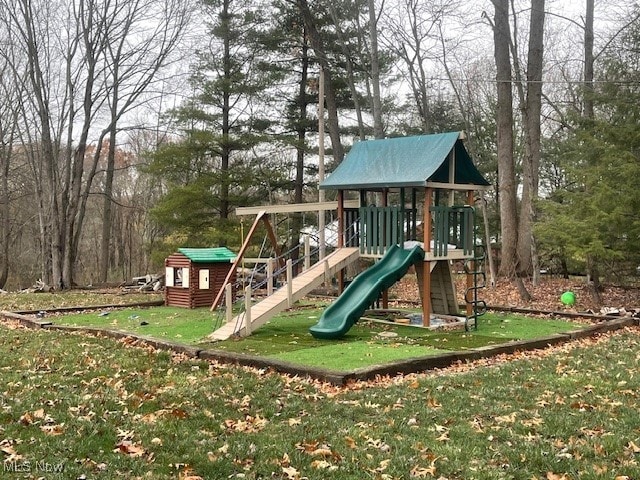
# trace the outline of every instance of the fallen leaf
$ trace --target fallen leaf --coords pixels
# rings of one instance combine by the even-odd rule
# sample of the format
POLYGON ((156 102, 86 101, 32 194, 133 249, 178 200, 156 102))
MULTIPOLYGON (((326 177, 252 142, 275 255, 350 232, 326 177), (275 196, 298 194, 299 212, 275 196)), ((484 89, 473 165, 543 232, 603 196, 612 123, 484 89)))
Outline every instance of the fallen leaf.
POLYGON ((552 472, 547 472, 546 476, 547 480, 568 480, 566 476, 563 474, 556 474, 552 472))
POLYGON ((410 471, 410 476, 414 478, 424 478, 428 476, 436 476, 436 468, 433 462, 429 467, 422 467, 417 465, 413 467, 410 471))
POLYGON ((315 460, 311 463, 311 467, 315 469, 327 469, 331 467, 331 463, 330 463, 325 460, 315 460))
POLYGON ((330 449, 326 448, 318 448, 309 453, 312 456, 314 456, 329 457, 333 455, 333 453, 330 449))
POLYGON ((626 447, 627 450, 635 454, 638 453, 640 453, 640 447, 636 445, 633 441, 629 441, 629 442, 626 447))
POLYGON ((121 453, 129 456, 135 458, 143 456, 145 452, 144 448, 136 444, 129 440, 124 440, 116 444, 116 449, 112 450, 116 453, 121 453))
POLYGON ((346 442, 348 447, 352 449, 356 449, 357 447, 356 441, 351 437, 347 436, 345 438, 345 442, 346 442))
POLYGON ((58 424, 60 425, 45 425, 40 427, 41 431, 46 434, 49 435, 55 436, 62 435, 64 432, 63 424, 58 424))
POLYGON ((300 478, 300 474, 296 468, 290 466, 288 467, 283 467, 282 469, 283 473, 287 476, 287 479, 292 480, 297 480, 300 478))

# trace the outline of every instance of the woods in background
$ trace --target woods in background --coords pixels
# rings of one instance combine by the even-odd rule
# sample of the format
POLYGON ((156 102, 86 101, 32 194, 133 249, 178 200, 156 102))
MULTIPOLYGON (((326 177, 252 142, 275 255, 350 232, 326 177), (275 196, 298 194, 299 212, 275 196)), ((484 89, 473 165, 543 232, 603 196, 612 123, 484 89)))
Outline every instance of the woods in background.
MULTIPOLYGON (((621 280, 640 264, 640 195, 634 183, 640 169, 638 133, 640 62, 640 10, 627 2, 609 3, 606 12, 589 0, 573 11, 551 0, 463 2, 456 0, 421 2, 413 0, 374 1, 232 0, 0 1, 0 288, 19 288, 41 280, 59 290, 78 284, 113 282, 158 269, 164 256, 179 246, 235 245, 242 227, 233 213, 236 206, 317 200, 318 104, 320 69, 324 78, 328 169, 339 162, 354 140, 457 130, 467 131, 469 152, 495 188, 486 199, 491 239, 501 247, 501 274, 515 279, 534 278, 542 268, 565 273, 588 273, 596 288, 602 278, 621 280)), ((280 226, 288 246, 295 246, 304 219, 299 214, 280 226)))

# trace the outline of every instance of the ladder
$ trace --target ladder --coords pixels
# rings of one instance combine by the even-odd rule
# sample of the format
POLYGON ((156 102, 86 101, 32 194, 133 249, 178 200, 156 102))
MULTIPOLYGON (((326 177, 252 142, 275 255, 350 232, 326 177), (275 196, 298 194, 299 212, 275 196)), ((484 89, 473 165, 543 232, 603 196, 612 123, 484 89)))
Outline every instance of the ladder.
POLYGON ((486 313, 487 309, 486 301, 478 298, 478 291, 486 287, 486 276, 484 266, 486 258, 486 250, 484 245, 475 245, 473 258, 467 259, 464 263, 464 270, 468 275, 472 275, 473 279, 473 286, 466 289, 464 297, 466 303, 472 305, 472 314, 465 317, 465 330, 469 332, 469 323, 473 318, 473 326, 476 331, 478 327, 478 318, 486 313))

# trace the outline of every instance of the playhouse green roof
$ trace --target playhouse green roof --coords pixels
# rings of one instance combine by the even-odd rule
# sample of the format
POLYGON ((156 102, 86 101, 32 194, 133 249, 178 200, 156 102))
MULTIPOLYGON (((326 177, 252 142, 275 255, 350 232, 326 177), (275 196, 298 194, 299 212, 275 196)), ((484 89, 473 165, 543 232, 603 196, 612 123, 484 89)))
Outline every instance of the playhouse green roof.
POLYGON ((216 247, 214 248, 179 248, 178 251, 195 263, 212 263, 233 262, 237 255, 227 248, 225 247, 216 247))
POLYGON ((459 132, 372 140, 356 142, 340 164, 320 185, 321 189, 351 190, 370 189, 386 187, 415 187, 426 186, 427 182, 450 183, 449 172, 450 153, 455 151, 455 174, 454 183, 478 186, 486 186, 491 185, 477 169, 465 148, 459 132))

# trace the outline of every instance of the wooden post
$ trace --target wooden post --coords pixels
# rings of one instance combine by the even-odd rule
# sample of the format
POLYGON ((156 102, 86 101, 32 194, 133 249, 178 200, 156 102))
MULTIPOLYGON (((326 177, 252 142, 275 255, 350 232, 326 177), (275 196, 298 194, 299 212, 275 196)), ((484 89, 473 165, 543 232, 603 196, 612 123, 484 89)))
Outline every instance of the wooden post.
MULTIPOLYGON (((471 272, 475 271, 476 266, 475 264, 475 260, 470 260, 468 271, 466 277, 466 287, 467 289, 465 293, 466 313, 467 317, 473 316, 473 305, 469 303, 467 297, 466 292, 468 292, 470 288, 473 288, 474 284, 474 276, 471 272)), ((467 191, 467 204, 473 207, 474 203, 474 190, 467 191)), ((473 250, 475 256, 475 247, 473 250)), ((475 243, 475 238, 472 239, 475 243)), ((471 236, 473 237, 473 231, 471 236)))
MULTIPOLYGON (((337 212, 338 218, 338 242, 337 247, 342 249, 345 245, 345 221, 344 198, 344 190, 338 190, 338 195, 337 199, 338 203, 338 208, 337 212)), ((338 283, 339 293, 342 293, 344 290, 345 278, 345 273, 344 269, 341 269, 338 275, 338 283)))
POLYGON ((252 293, 250 285, 245 288, 245 327, 247 336, 251 334, 251 295, 252 293))
POLYGON ((311 255, 310 240, 309 235, 305 235, 304 238, 304 271, 308 270, 310 268, 311 262, 311 255))
POLYGON ((293 267, 292 260, 288 258, 286 265, 286 270, 287 292, 287 302, 288 308, 291 308, 293 304, 292 286, 293 274, 293 267))
MULTIPOLYGON (((388 241, 388 232, 387 230, 389 227, 394 228, 394 227, 387 224, 386 214, 380 227, 383 233, 383 249, 385 253, 386 253, 390 246, 388 241)), ((382 293, 382 309, 388 309, 388 289, 385 289, 382 293)), ((382 207, 388 207, 388 189, 384 188, 382 191, 382 207)))
POLYGON ((331 274, 329 264, 327 260, 326 259, 323 263, 324 269, 324 282, 326 287, 329 288, 331 283, 331 274))
MULTIPOLYGON (((423 263, 423 284, 422 299, 423 321, 423 326, 427 327, 430 326, 431 304, 431 268, 430 261, 426 259, 423 263)), ((423 223, 424 229, 423 233, 424 249, 427 258, 431 252, 432 228, 431 214, 430 209, 433 197, 433 188, 426 188, 423 212, 423 223)))
POLYGON ((232 320, 233 316, 233 295, 232 286, 229 282, 225 287, 226 299, 226 323, 228 323, 232 320))
MULTIPOLYGON (((448 156, 449 162, 449 183, 455 183, 455 165, 456 161, 455 152, 455 148, 454 147, 448 156)), ((449 194, 448 205, 450 207, 454 206, 455 200, 455 190, 450 190, 449 194)))
POLYGON ((273 294, 273 284, 274 264, 275 260, 271 258, 270 257, 267 261, 267 266, 266 264, 267 272, 267 295, 270 296, 273 294))
POLYGON ((337 247, 341 248, 345 246, 345 238, 344 240, 345 232, 345 221, 344 198, 344 190, 338 190, 337 198, 338 206, 337 210, 338 222, 338 242, 337 247))
MULTIPOLYGON (((324 144, 324 113, 325 91, 325 80, 324 69, 321 64, 319 73, 318 110, 318 139, 319 143, 318 156, 318 185, 320 185, 324 179, 325 173, 324 155, 325 151, 324 144)), ((319 253, 319 259, 322 260, 325 256, 325 211, 323 210, 318 212, 319 253)), ((319 189, 318 196, 319 202, 325 201, 325 193, 323 189, 319 189)))

